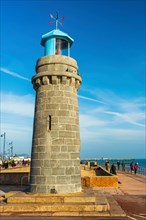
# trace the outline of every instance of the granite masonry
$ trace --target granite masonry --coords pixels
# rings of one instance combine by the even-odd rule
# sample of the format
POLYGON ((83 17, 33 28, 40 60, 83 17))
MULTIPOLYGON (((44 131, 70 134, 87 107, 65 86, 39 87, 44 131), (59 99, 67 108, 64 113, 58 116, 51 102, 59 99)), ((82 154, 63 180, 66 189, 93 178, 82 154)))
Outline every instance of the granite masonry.
POLYGON ((35 111, 34 120, 32 152, 32 157, 30 179, 31 192, 38 193, 55 193, 62 194, 60 193, 80 192, 81 190, 80 158, 80 135, 78 111, 78 102, 77 91, 80 87, 81 82, 81 78, 78 72, 77 62, 72 58, 68 56, 58 55, 50 55, 38 59, 36 66, 36 75, 32 79, 33 86, 36 91, 35 111))

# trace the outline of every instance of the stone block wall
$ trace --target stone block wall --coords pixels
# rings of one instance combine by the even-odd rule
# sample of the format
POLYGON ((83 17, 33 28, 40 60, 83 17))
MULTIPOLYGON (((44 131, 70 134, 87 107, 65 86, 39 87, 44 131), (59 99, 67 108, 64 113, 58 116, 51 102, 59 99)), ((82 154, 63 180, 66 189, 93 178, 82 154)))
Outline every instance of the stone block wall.
POLYGON ((79 88, 81 82, 81 78, 77 73, 78 68, 75 60, 69 57, 61 56, 47 56, 38 60, 36 67, 37 74, 31 79, 36 92, 35 114, 34 119, 33 139, 32 148, 32 157, 30 178, 31 192, 42 193, 49 193, 53 190, 57 193, 80 192, 81 190, 80 158, 80 135, 78 111, 78 102, 77 91, 79 88))
POLYGON ((1 172, 0 175, 0 185, 28 185, 29 183, 29 173, 27 172, 12 172, 14 173, 10 172, 12 173, 8 172, 1 172))

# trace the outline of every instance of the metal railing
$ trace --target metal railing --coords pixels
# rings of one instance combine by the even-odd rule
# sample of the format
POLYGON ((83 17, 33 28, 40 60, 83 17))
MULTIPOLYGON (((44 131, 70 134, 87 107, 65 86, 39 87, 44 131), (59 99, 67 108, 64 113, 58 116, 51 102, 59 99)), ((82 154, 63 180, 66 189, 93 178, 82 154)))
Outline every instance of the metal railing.
MULTIPOLYGON (((125 172, 122 168, 122 164, 120 164, 120 171, 122 171, 126 173, 131 173, 130 166, 130 162, 126 161, 125 164, 125 172)), ((137 169, 137 174, 143 175, 146 176, 146 168, 144 167, 139 166, 138 171, 137 169)), ((105 161, 101 161, 97 164, 100 166, 104 167, 105 169, 105 161)), ((93 165, 95 162, 93 162, 93 160, 89 163, 93 165)), ((115 165, 118 172, 118 168, 116 163, 115 161, 115 165)), ((112 164, 111 160, 110 162, 110 166, 112 164)), ((86 163, 88 162, 86 161, 85 161, 86 163)))
MULTIPOLYGON (((146 176, 146 168, 142 167, 139 167, 137 171, 137 175, 138 174, 146 176)), ((130 166, 131 165, 126 165, 125 168, 125 172, 131 173, 130 166)))

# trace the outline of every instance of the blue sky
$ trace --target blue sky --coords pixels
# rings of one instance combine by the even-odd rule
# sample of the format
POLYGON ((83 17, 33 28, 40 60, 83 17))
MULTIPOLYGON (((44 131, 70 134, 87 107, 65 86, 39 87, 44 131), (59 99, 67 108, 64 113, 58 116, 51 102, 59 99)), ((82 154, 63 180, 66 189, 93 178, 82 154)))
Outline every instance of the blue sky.
MULTIPOLYGON (((81 134, 81 158, 104 157, 124 157, 145 158, 145 152, 145 57, 145 0, 121 0, 98 0, 91 1, 87 0, 61 1, 25 0, 13 1, 1 0, 1 61, 0 65, 1 89, 1 134, 6 133, 6 149, 7 151, 9 142, 13 141, 14 153, 31 153, 31 148, 34 106, 35 93, 31 84, 31 78, 35 73, 35 68, 36 60, 43 56, 44 49, 40 44, 41 36, 55 28, 54 24, 51 27, 48 23, 50 20, 49 13, 55 14, 57 10, 61 16, 65 15, 63 26, 59 28, 70 35, 74 40, 71 50, 71 56, 77 60, 83 83, 78 93, 79 97, 79 114, 81 134)), ((3 138, 1 138, 1 147, 0 151, 2 152, 3 138)))

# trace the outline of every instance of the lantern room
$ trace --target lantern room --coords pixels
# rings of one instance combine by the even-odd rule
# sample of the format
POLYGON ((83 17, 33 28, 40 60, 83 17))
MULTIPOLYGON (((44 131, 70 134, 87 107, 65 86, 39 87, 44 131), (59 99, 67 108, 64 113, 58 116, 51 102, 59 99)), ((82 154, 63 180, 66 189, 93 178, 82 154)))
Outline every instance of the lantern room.
POLYGON ((74 41, 69 35, 63 32, 58 29, 54 29, 54 30, 43 35, 42 34, 41 45, 44 46, 44 54, 45 56, 54 55, 59 55, 70 56, 70 49, 74 41))

